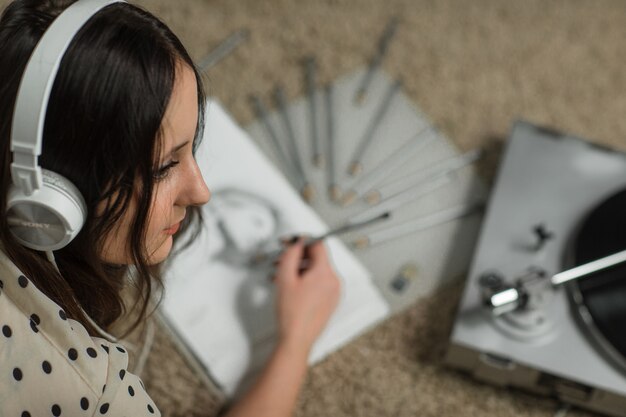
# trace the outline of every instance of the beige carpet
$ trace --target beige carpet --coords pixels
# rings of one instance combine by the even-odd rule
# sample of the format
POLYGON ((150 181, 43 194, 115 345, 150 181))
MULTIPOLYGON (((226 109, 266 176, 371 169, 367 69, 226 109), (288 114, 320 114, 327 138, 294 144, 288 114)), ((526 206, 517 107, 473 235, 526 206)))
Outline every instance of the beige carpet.
MULTIPOLYGON (((403 19, 384 66, 391 75, 404 77, 407 93, 462 150, 481 146, 493 151, 479 166, 486 180, 491 180, 499 158, 499 150, 513 120, 520 118, 551 126, 626 150, 626 72, 623 66, 626 53, 626 2, 619 0, 526 0, 522 1, 480 0, 143 0, 137 2, 163 18, 183 40, 194 57, 199 59, 229 33, 244 26, 251 30, 251 39, 206 75, 210 90, 243 125, 253 119, 246 99, 251 92, 266 96, 278 81, 284 83, 290 98, 303 94, 301 59, 307 54, 315 54, 320 64, 320 81, 328 81, 364 65, 374 50, 377 37, 390 16, 398 14, 403 19)), ((462 282, 443 289, 430 299, 419 301, 405 313, 391 319, 311 370, 296 415, 300 417, 329 416, 553 416, 558 407, 556 402, 510 390, 491 388, 440 365, 462 286, 462 282)), ((165 415, 211 416, 215 414, 216 402, 178 358, 167 340, 160 337, 144 375, 149 389, 165 415)), ((588 416, 586 412, 572 411, 569 416, 588 416)))

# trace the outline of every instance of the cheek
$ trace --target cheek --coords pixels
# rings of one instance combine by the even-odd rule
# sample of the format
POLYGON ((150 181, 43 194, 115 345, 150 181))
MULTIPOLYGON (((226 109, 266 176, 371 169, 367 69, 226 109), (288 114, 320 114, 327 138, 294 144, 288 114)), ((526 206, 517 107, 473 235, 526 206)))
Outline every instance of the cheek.
POLYGON ((132 219, 132 215, 128 214, 133 210, 129 210, 122 217, 105 238, 103 242, 103 246, 101 256, 102 260, 109 263, 116 264, 129 264, 132 258, 130 254, 131 252, 129 245, 130 239, 130 227, 132 219))
POLYGON ((160 189, 155 192, 155 197, 152 204, 148 221, 147 235, 148 240, 158 244, 158 241, 162 242, 167 236, 164 231, 164 229, 170 226, 170 222, 174 220, 172 213, 174 202, 172 196, 173 194, 166 188, 164 189, 160 189))

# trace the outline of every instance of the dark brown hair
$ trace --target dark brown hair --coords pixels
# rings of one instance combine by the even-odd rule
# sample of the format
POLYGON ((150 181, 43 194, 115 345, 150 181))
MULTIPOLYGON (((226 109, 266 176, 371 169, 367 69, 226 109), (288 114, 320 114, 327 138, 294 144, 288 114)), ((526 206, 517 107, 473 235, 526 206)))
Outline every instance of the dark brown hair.
MULTIPOLYGON (((69 245, 55 252, 60 275, 41 253, 22 247, 9 232, 6 215, 0 216, 0 241, 9 257, 37 287, 66 311, 67 315, 81 322, 93 336, 97 332, 86 318, 81 308, 99 325, 107 330, 125 311, 121 293, 129 268, 106 264, 100 259, 105 238, 128 208, 132 199, 138 206, 131 227, 129 246, 133 257, 132 283, 137 287, 138 324, 146 316, 149 302, 155 289, 162 289, 158 266, 149 266, 145 245, 147 222, 155 183, 158 177, 156 162, 160 153, 161 124, 172 92, 177 69, 182 63, 193 68, 197 80, 199 117, 194 150, 201 135, 205 103, 201 79, 190 57, 177 37, 157 18, 138 7, 125 3, 115 3, 104 8, 90 19, 74 38, 62 60, 51 94, 45 120, 42 154, 38 161, 42 167, 65 176, 80 190, 87 204, 88 215, 81 231, 69 245), (106 208, 96 214, 98 206, 106 208)), ((52 21, 74 0, 15 0, 5 9, 0 19, 0 102, 0 210, 6 214, 8 188, 11 182, 10 126, 19 83, 27 62, 36 44, 52 21)), ((199 210, 188 210, 184 228, 199 218, 199 210)))

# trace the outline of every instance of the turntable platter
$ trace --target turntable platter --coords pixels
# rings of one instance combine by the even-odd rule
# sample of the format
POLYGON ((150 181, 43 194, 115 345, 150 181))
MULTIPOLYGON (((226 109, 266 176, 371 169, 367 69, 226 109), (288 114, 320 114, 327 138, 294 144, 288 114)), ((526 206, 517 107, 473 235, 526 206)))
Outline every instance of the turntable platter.
MULTIPOLYGON (((626 371, 626 262, 610 268, 600 271, 571 283, 568 287, 576 306, 575 310, 579 316, 580 321, 601 349, 626 371)), ((626 189, 611 196, 596 207, 583 222, 574 242, 574 266, 581 265, 626 249, 626 189)))

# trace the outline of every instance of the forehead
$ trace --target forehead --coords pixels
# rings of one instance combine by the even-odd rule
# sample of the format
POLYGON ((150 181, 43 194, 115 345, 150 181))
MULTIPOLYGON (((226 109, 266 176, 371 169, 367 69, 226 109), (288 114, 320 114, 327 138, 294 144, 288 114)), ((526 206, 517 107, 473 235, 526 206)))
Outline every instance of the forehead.
POLYGON ((173 89, 162 123, 163 143, 162 149, 166 154, 174 147, 186 141, 190 141, 194 139, 198 119, 197 84, 195 74, 189 66, 180 62, 177 66, 173 89))

